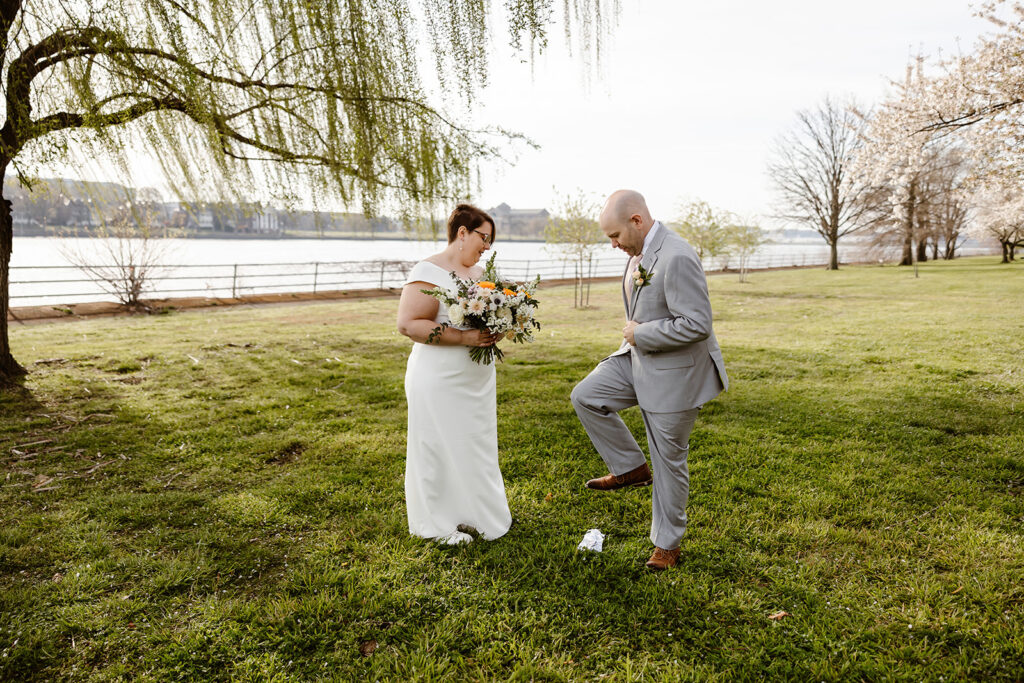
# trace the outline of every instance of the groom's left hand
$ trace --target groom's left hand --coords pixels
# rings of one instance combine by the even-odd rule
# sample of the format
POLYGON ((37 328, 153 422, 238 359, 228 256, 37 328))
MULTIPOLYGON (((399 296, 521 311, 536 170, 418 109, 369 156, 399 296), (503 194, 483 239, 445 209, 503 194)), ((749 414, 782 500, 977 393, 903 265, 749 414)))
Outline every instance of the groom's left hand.
POLYGON ((634 335, 635 328, 640 324, 636 322, 631 320, 630 320, 623 329, 623 336, 626 341, 632 346, 636 346, 634 335))

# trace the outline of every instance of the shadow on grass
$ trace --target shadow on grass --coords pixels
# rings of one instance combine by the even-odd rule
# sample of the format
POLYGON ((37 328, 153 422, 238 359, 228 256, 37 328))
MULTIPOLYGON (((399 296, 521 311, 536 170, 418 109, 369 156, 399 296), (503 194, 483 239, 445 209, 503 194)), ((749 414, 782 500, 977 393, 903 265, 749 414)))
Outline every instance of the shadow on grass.
MULTIPOLYGON (((10 433, 23 427, 26 420, 30 420, 42 413, 44 408, 25 383, 25 375, 21 377, 9 380, 0 380, 0 413, 3 417, 2 425, 6 428, 0 435, 6 432, 10 433)), ((13 433, 12 438, 18 439, 18 434, 13 433)))

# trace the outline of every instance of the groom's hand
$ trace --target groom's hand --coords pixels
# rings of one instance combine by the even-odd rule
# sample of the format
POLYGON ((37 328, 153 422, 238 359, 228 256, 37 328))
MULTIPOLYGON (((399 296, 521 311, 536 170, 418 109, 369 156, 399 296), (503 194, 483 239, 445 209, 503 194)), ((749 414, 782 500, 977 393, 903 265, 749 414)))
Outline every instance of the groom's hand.
POLYGON ((632 346, 636 346, 634 335, 634 330, 640 324, 636 322, 631 320, 626 325, 623 329, 623 336, 626 341, 632 346))

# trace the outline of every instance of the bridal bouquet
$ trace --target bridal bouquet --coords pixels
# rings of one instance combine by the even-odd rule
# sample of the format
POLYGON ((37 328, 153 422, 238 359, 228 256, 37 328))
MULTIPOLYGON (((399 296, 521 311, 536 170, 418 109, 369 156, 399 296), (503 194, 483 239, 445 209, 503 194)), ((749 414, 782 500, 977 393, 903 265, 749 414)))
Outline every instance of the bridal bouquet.
MULTIPOLYGON (((540 277, 529 283, 519 283, 500 279, 494 267, 495 252, 485 264, 482 280, 477 281, 465 280, 452 273, 452 277, 456 284, 456 293, 440 287, 422 291, 437 299, 447 307, 449 321, 434 329, 426 343, 432 343, 449 325, 488 331, 493 334, 501 334, 514 343, 534 342, 534 331, 540 329, 540 324, 535 318, 535 312, 539 303, 534 296, 540 277)), ((497 345, 486 347, 470 347, 470 357, 478 363, 489 364, 502 359, 504 354, 497 345)))

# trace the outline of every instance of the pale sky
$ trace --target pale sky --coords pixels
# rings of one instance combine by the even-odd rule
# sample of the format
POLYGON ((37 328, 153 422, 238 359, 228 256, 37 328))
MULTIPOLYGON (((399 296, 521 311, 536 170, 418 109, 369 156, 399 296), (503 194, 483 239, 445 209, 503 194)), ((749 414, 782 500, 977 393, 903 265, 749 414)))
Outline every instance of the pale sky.
POLYGON ((644 192, 655 217, 672 219, 679 203, 696 197, 746 216, 771 214, 774 198, 765 170, 773 139, 793 125, 797 110, 814 107, 828 94, 842 98, 851 94, 868 106, 881 100, 891 79, 901 79, 910 56, 919 52, 929 57, 971 50, 976 38, 994 27, 973 15, 969 2, 954 0, 863 0, 855 3, 830 0, 714 0, 697 3, 686 0, 623 0, 621 18, 604 55, 603 77, 584 87, 580 64, 568 58, 556 33, 547 54, 536 61, 532 79, 528 65, 514 64, 506 49, 496 53, 480 119, 522 132, 541 145, 540 151, 523 150, 514 166, 489 168, 478 201, 487 208, 503 201, 515 208, 552 207, 554 186, 562 193, 579 188, 601 198, 620 186, 644 192))
MULTIPOLYGON (((797 110, 815 107, 828 94, 840 99, 852 95, 864 106, 881 101, 891 79, 900 79, 910 58, 919 52, 929 57, 971 50, 978 35, 993 30, 990 24, 975 17, 967 0, 862 0, 856 3, 831 0, 621 0, 622 13, 604 49, 602 73, 588 80, 581 62, 567 55, 559 26, 552 28, 550 48, 530 66, 511 53, 504 28, 495 25, 490 78, 474 113, 477 123, 504 127, 525 134, 542 147, 538 150, 522 147, 514 164, 489 163, 482 171, 482 186, 473 200, 486 209, 504 201, 514 208, 555 208, 555 190, 563 194, 579 189, 599 200, 617 188, 632 188, 644 193, 655 217, 673 220, 680 204, 695 197, 774 227, 770 220, 774 199, 766 168, 773 139, 792 127, 797 110)), ((140 161, 137 186, 161 186, 153 165, 140 161)), ((63 168, 53 172, 75 177, 75 169, 63 168)), ((78 171, 100 179, 95 168, 78 171)))

